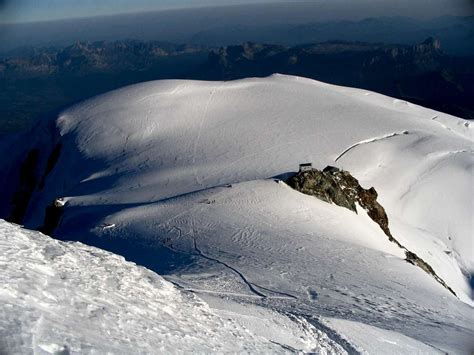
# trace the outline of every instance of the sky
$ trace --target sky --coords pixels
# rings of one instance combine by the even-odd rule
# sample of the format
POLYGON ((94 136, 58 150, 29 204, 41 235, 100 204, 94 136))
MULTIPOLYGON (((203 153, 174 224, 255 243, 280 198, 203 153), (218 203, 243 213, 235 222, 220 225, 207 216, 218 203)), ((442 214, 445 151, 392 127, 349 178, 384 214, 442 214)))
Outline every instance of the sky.
MULTIPOLYGON (((3 13, 2 22, 23 22, 46 21, 55 19, 85 17, 122 13, 166 9, 175 9, 202 6, 228 5, 260 3, 270 2, 268 0, 0 0, 0 9, 3 13)), ((269 0, 272 2, 290 2, 287 0, 269 0)))
MULTIPOLYGON (((7 23, 46 21, 57 19, 85 17, 132 12, 140 12, 154 10, 184 8, 204 6, 248 4, 276 2, 285 3, 291 3, 299 0, 0 0, 0 22, 7 23)), ((378 5, 385 3, 389 6, 395 5, 399 7, 406 7, 409 16, 411 7, 433 12, 433 8, 437 8, 440 14, 461 14, 465 10, 473 10, 474 0, 306 0, 307 2, 336 3, 346 3, 351 6, 357 6, 361 3, 363 7, 371 3, 378 5)))

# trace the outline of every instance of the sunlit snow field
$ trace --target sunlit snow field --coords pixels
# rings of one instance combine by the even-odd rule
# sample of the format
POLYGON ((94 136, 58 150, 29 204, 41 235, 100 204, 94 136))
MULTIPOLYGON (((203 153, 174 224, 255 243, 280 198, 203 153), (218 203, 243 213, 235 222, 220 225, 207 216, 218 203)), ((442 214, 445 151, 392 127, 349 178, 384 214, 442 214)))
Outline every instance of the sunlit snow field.
MULTIPOLYGON (((112 251, 165 277, 154 276, 159 282, 140 302, 160 313, 161 303, 153 304, 153 292, 161 293, 163 287, 197 308, 196 318, 209 311, 205 326, 216 331, 215 345, 189 342, 189 349, 200 344, 218 352, 219 341, 237 342, 233 350, 265 351, 308 351, 390 353, 469 353, 473 348, 473 304, 468 279, 474 268, 472 195, 473 190, 472 127, 465 120, 363 90, 339 87, 296 77, 277 75, 263 79, 249 79, 231 82, 159 81, 131 86, 78 104, 43 124, 42 134, 35 133, 1 150, 8 158, 0 167, 7 172, 14 169, 16 159, 33 147, 40 147, 45 162, 57 139, 62 143, 60 158, 45 180, 44 188, 35 190, 23 223, 31 229, 43 225, 46 207, 59 197, 65 202, 64 213, 54 235, 61 240, 73 240, 112 251), (362 210, 358 214, 293 190, 277 177, 296 171, 303 162, 312 162, 317 169, 331 164, 350 171, 366 189, 374 186, 388 215, 391 232, 398 241, 425 260, 456 293, 456 297, 423 270, 404 261, 405 255, 362 210), (235 327, 235 339, 226 338, 226 327, 235 327), (52 139, 48 123, 59 135, 52 139), (223 329, 215 330, 216 323, 221 322, 223 329), (271 333, 262 328, 273 326, 271 333)), ((130 293, 114 284, 104 286, 104 292, 112 292, 125 302, 123 309, 110 314, 110 322, 131 307, 131 296, 143 275, 156 275, 102 251, 100 259, 117 258, 117 269, 132 268, 137 276, 128 276, 130 293)), ((4 293, 4 300, 18 311, 2 307, 3 314, 23 314, 18 327, 28 329, 50 308, 33 307, 4 293)), ((41 236, 41 246, 51 243, 71 254, 92 250, 82 245, 60 244, 41 236)), ((3 223, 3 235, 11 235, 12 244, 30 235, 3 223)), ((7 174, 0 178, 2 192, 15 189, 16 180, 7 174)), ((58 342, 68 327, 62 324, 59 338, 46 331, 39 336, 58 342)), ((155 344, 146 335, 124 331, 145 344, 155 344)), ((42 251, 41 264, 55 264, 56 259, 42 251)), ((86 323, 91 321, 85 305, 77 310, 86 323)), ((16 247, 17 253, 35 254, 34 247, 16 247)), ((75 345, 78 349, 89 340, 77 334, 75 345)), ((0 334, 14 336, 3 322, 0 334)), ((12 292, 28 294, 22 287, 11 286, 12 292)), ((48 299, 47 294, 38 294, 35 302, 48 299)), ((2 253, 17 261, 16 253, 2 253)), ((87 259, 77 261, 76 272, 87 259)), ((64 290, 74 287, 64 280, 64 290)), ((180 318, 188 310, 178 308, 180 318)), ((58 291, 62 283, 54 276, 58 291)), ((39 350, 38 342, 28 346, 39 350)), ((40 282, 37 289, 48 289, 40 282)), ((88 274, 80 282, 88 283, 88 274)), ((119 273, 114 282, 121 283, 119 273)), ((71 326, 83 327, 79 321, 71 326)))

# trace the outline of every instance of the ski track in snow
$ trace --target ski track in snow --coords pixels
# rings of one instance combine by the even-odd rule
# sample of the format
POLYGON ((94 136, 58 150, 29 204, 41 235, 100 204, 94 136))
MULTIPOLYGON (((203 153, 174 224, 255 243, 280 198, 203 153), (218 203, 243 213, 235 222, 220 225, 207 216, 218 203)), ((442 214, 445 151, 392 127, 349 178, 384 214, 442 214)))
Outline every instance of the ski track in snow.
POLYGON ((400 200, 403 200, 406 196, 410 194, 412 190, 434 171, 435 171, 440 164, 442 164, 445 159, 451 155, 466 153, 473 154, 473 151, 463 150, 454 151, 442 152, 434 154, 428 156, 429 161, 428 162, 428 167, 424 169, 424 171, 416 177, 415 181, 410 184, 409 185, 405 192, 400 195, 400 200))
POLYGON ((206 121, 208 111, 213 98, 215 94, 220 88, 221 87, 217 87, 212 90, 207 101, 199 123, 198 133, 194 142, 192 158, 192 164, 194 172, 195 179, 197 183, 197 184, 202 186, 202 183, 198 175, 196 167, 196 162, 197 152, 202 133, 203 126, 205 121, 206 121))
POLYGON ((197 244, 194 219, 191 216, 192 226, 192 236, 193 240, 194 248, 198 255, 207 260, 215 262, 224 266, 239 276, 244 283, 249 289, 253 294, 261 298, 274 298, 258 291, 255 287, 274 293, 281 295, 285 297, 277 297, 281 299, 285 298, 292 299, 297 299, 297 297, 292 295, 267 288, 256 284, 249 281, 245 275, 242 272, 226 263, 216 258, 214 258, 203 253, 199 248, 197 244))
POLYGON ((335 160, 334 161, 336 162, 351 150, 361 145, 371 143, 390 138, 402 135, 406 135, 410 133, 408 131, 404 131, 402 132, 397 132, 385 135, 380 137, 372 138, 360 141, 350 146, 337 156, 335 160))
POLYGON ((256 290, 251 282, 249 282, 243 274, 238 270, 232 267, 226 263, 217 259, 210 257, 206 255, 198 248, 197 243, 195 237, 194 240, 194 247, 199 256, 203 257, 203 258, 220 264, 231 270, 239 276, 242 280, 248 287, 251 292, 257 296, 263 298, 268 297, 264 294, 256 290))
MULTIPOLYGON (((279 291, 262 286, 248 280, 246 276, 238 269, 219 259, 205 254, 198 246, 194 220, 191 216, 191 223, 192 227, 190 233, 183 234, 183 231, 178 226, 172 226, 168 231, 169 234, 175 229, 178 233, 178 239, 190 235, 192 239, 194 249, 198 256, 221 265, 232 271, 233 273, 237 274, 250 291, 255 297, 269 299, 283 299, 296 300, 298 297, 285 292, 279 291), (281 296, 268 295, 258 291, 256 288, 258 288, 281 296)), ((174 281, 178 286, 186 290, 198 293, 208 293, 241 297, 250 297, 247 295, 233 292, 217 291, 203 290, 185 287, 179 284, 179 282, 174 281)), ((199 207, 196 207, 186 211, 188 213, 192 216, 192 210, 199 207)), ((176 252, 180 252, 168 245, 166 246, 176 252)), ((170 220, 169 220, 164 224, 159 224, 163 226, 167 225, 170 220)), ((236 235, 242 234, 242 231, 237 231, 236 235)), ((176 216, 171 219, 174 219, 178 216, 176 216)))

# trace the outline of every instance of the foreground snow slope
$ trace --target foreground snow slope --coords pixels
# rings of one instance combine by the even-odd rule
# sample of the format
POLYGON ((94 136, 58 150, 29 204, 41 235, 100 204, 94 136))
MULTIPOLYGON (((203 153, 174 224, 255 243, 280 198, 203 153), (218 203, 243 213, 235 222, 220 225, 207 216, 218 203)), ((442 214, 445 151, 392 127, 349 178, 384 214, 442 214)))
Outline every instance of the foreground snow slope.
MULTIPOLYGON (((466 276, 474 270, 472 235, 472 129, 467 121, 366 91, 333 86, 306 79, 277 75, 269 78, 220 83, 184 81, 160 81, 131 86, 87 101, 61 113, 53 123, 52 130, 44 126, 44 135, 29 136, 29 149, 38 147, 45 162, 56 143, 61 142, 61 153, 53 168, 42 173, 44 182, 34 190, 24 220, 27 226, 35 228, 44 224, 46 207, 57 198, 64 198, 66 205, 55 235, 61 238, 81 241, 113 251, 163 274, 167 278, 207 299, 222 296, 246 303, 266 306, 307 319, 319 315, 359 322, 397 332, 447 351, 468 353, 472 348, 472 302, 466 276), (374 186, 388 215, 393 236, 431 265, 435 271, 457 294, 456 298, 422 270, 405 262, 403 252, 362 212, 358 214, 301 194, 269 178, 297 170, 298 163, 310 161, 320 169, 329 164, 346 168, 366 187, 374 186)), ((9 192, 18 179, 6 177, 0 187, 9 192)), ((8 156, 20 156, 24 142, 8 149, 8 156)), ((16 165, 2 162, 5 175, 16 165)))
POLYGON ((214 298, 211 303, 213 310, 195 296, 178 291, 173 285, 151 271, 127 262, 123 258, 83 244, 59 242, 37 232, 32 232, 0 220, 0 279, 2 286, 0 294, 0 352, 6 354, 33 353, 37 354, 134 353, 244 352, 255 353, 286 353, 296 351, 315 352, 321 354, 348 354, 344 348, 378 352, 388 350, 392 353, 437 353, 436 349, 400 334, 358 323, 334 319, 315 319, 316 327, 299 317, 289 317, 264 308, 214 298), (343 347, 335 341, 334 337, 343 343, 343 347), (369 336, 373 341, 364 340, 369 336))
POLYGON ((195 296, 178 291, 173 285, 154 273, 126 261, 121 257, 78 243, 62 243, 36 232, 28 231, 0 220, 0 263, 2 288, 0 294, 0 353, 5 354, 33 353, 37 354, 96 353, 158 353, 221 352, 279 353, 286 352, 285 346, 293 346, 302 351, 326 351, 337 354, 345 354, 344 350, 315 328, 298 320, 293 321, 283 316, 266 312, 267 321, 273 320, 273 330, 277 335, 266 334, 268 338, 257 335, 242 325, 242 316, 236 318, 233 312, 227 312, 225 318, 217 315, 205 304, 195 296), (284 343, 275 344, 275 339, 284 343))

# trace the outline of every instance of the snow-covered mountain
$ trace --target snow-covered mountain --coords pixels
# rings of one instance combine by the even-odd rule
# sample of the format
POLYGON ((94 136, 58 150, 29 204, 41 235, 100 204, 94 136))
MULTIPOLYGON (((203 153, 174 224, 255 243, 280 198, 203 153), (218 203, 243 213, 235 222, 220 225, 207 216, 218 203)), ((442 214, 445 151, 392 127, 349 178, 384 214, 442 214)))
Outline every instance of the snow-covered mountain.
MULTIPOLYGON (((467 353, 474 348, 472 327, 473 305, 468 279, 474 270, 473 227, 473 190, 472 127, 464 120, 363 90, 339 87, 301 78, 277 75, 264 79, 251 79, 229 82, 160 81, 131 86, 81 103, 38 125, 32 134, 0 143, 1 196, 0 216, 53 233, 57 238, 78 241, 109 250, 161 274, 187 292, 196 293, 215 310, 249 315, 253 306, 301 319, 324 333, 346 352, 375 351, 395 346, 391 352, 411 352, 406 344, 425 342, 431 351, 467 353), (298 170, 298 163, 311 162, 319 169, 331 164, 350 171, 366 189, 373 186, 388 216, 390 230, 395 239, 426 262, 454 294, 421 268, 406 262, 405 255, 362 210, 357 213, 297 192, 277 178, 298 170), (360 333, 371 328, 385 334, 367 339, 360 333), (398 339, 387 338, 387 331, 398 339)), ((284 343, 294 349, 309 349, 284 343)))

